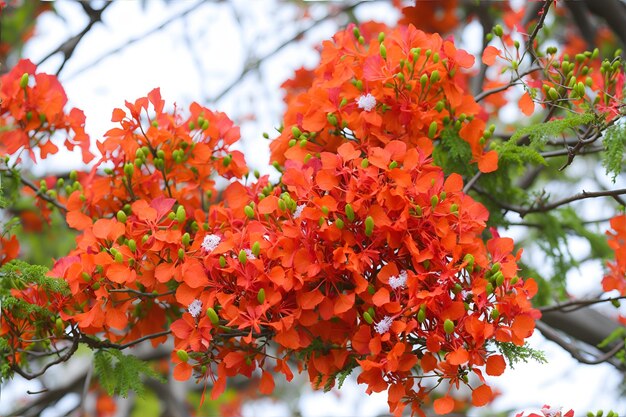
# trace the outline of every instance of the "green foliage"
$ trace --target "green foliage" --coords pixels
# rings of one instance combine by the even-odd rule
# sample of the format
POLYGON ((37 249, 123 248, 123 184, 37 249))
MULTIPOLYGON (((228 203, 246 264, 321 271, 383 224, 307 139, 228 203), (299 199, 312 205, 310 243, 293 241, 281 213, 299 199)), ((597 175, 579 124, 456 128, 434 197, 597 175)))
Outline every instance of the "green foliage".
POLYGON ((606 150, 603 154, 603 158, 602 163, 605 168, 607 175, 611 175, 613 183, 615 183, 617 176, 622 170, 623 166, 624 152, 626 148, 626 125, 623 123, 619 123, 611 126, 605 130, 603 143, 606 150))
POLYGON ((125 398, 131 390, 135 392, 140 396, 145 395, 145 387, 142 381, 142 376, 152 377, 164 382, 163 377, 150 367, 148 363, 132 355, 124 355, 121 351, 114 349, 100 349, 94 353, 94 369, 102 387, 106 390, 109 395, 120 395, 125 398))
POLYGON ((520 129, 511 137, 510 142, 516 143, 527 135, 533 148, 543 148, 547 140, 555 137, 563 133, 569 129, 573 129, 580 126, 597 123, 597 117, 594 113, 570 114, 562 119, 553 120, 543 123, 534 124, 520 129))
POLYGON ((514 369, 514 365, 521 362, 527 363, 532 360, 542 364, 548 363, 544 352, 530 347, 527 342, 524 346, 519 346, 509 342, 495 342, 497 348, 506 359, 512 369, 514 369))
POLYGON ((338 390, 339 388, 340 390, 347 377, 351 374, 353 370, 358 364, 354 361, 348 365, 343 369, 337 372, 330 377, 329 377, 324 386, 324 392, 329 392, 333 387, 336 382, 338 390))
POLYGON ((433 157, 434 163, 442 168, 446 175, 455 172, 465 177, 469 177, 475 174, 476 170, 474 164, 470 164, 472 157, 471 147, 466 141, 462 140, 454 129, 444 129, 441 134, 441 138, 437 143, 433 151, 433 157))

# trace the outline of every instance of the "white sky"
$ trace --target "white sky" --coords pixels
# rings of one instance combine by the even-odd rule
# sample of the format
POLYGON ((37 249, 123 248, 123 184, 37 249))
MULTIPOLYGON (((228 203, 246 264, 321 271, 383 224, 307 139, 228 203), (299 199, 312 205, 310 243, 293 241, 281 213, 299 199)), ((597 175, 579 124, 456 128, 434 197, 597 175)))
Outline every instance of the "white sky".
MULTIPOLYGON (((144 10, 138 0, 116 2, 104 14, 105 24, 96 26, 78 47, 60 77, 72 105, 83 109, 87 116, 87 130, 95 140, 112 126, 110 119, 113 107, 123 107, 124 100, 132 100, 145 95, 157 85, 170 108, 175 101, 182 107, 195 100, 203 104, 237 77, 245 58, 244 51, 250 50, 261 56, 271 51, 278 43, 297 32, 302 26, 296 27, 297 10, 289 1, 276 8, 276 2, 268 0, 239 0, 224 4, 206 4, 166 28, 113 54, 109 52, 146 33, 176 13, 192 7, 196 1, 147 1, 144 10), (102 56, 106 57, 94 66, 89 65, 102 56), (240 21, 243 32, 237 25, 237 15, 240 21)), ((530 341, 533 346, 545 351, 550 362, 546 365, 523 364, 490 381, 503 392, 493 409, 519 411, 548 404, 573 408, 581 415, 589 409, 616 407, 618 376, 608 365, 581 366, 556 346, 535 335, 530 341)), ((271 132, 279 124, 282 105, 279 85, 303 64, 313 66, 317 61, 311 47, 334 34, 336 27, 333 23, 325 23, 311 31, 302 42, 286 48, 261 68, 262 77, 251 75, 227 98, 209 107, 225 112, 236 121, 255 115, 256 121, 242 123, 243 144, 249 166, 270 173, 268 143, 260 136, 263 131, 271 132)), ((357 387, 353 381, 347 381, 340 394, 308 393, 300 401, 304 416, 375 416, 387 412, 386 395, 365 396, 363 387, 357 387)), ((49 13, 40 19, 36 37, 28 45, 24 55, 36 62, 85 25, 77 3, 57 0, 55 6, 66 22, 49 13)), ((356 10, 360 19, 383 19, 392 24, 396 19, 396 12, 386 4, 373 2, 356 10)), ((246 416, 272 416, 287 415, 287 410, 267 400, 245 408, 246 416)), ((5 412, 25 389, 23 383, 15 383, 3 388, 0 413, 5 412)), ((80 168, 80 156, 67 155, 62 162, 44 167, 49 170, 80 168)), ((472 26, 463 36, 473 50, 481 34, 472 26)), ((40 70, 54 72, 59 64, 59 59, 50 59, 40 70)), ((324 12, 319 7, 311 10, 314 16, 324 12)), ((488 410, 479 411, 474 414, 490 415, 488 410)))

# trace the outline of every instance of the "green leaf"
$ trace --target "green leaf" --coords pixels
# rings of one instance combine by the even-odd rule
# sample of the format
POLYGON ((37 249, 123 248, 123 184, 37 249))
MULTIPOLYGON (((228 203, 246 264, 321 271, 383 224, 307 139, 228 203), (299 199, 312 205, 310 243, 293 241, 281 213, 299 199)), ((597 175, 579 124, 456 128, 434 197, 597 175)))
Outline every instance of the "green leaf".
POLYGON ((119 395, 127 398, 129 391, 133 391, 142 397, 145 393, 145 387, 142 380, 144 376, 155 378, 164 382, 163 377, 150 367, 149 363, 142 360, 132 355, 124 355, 121 351, 113 349, 102 349, 95 352, 94 357, 94 369, 102 387, 106 390, 109 395, 119 395))
POLYGON ((624 152, 626 148, 626 124, 621 123, 610 126, 605 132, 603 142, 606 150, 603 154, 603 158, 602 163, 605 168, 607 175, 611 175, 613 183, 615 183, 617 176, 622 170, 624 156, 624 152))

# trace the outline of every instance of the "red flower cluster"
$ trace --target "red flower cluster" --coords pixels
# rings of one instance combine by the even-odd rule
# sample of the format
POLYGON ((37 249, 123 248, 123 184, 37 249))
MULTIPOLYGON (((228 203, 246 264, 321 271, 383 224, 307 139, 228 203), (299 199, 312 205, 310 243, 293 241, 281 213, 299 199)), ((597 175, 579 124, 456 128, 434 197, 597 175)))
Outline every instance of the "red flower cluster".
POLYGON ((438 34, 427 34, 411 26, 390 30, 382 25, 370 24, 364 26, 362 33, 356 26, 337 33, 332 41, 324 42, 321 52, 321 62, 314 72, 313 84, 308 90, 289 97, 283 132, 271 145, 272 160, 282 164, 288 159, 302 161, 310 154, 314 155, 324 151, 335 152, 340 145, 349 139, 355 141, 357 148, 364 151, 367 146, 383 146, 394 139, 420 149, 428 156, 432 151, 432 141, 438 139, 444 129, 453 129, 470 145, 474 159, 482 172, 491 172, 497 168, 497 154, 493 151, 484 152, 485 122, 481 115, 481 109, 468 92, 466 78, 461 72, 473 65, 475 57, 455 47, 452 41, 442 39, 438 34))
POLYGON ((71 151, 76 145, 81 148, 84 163, 91 161, 93 157, 89 150, 89 138, 84 129, 85 117, 83 111, 73 108, 69 113, 65 113, 64 107, 67 102, 65 91, 55 76, 42 73, 36 73, 36 66, 28 60, 21 60, 11 71, 0 78, 0 157, 17 154, 25 149, 34 162, 37 158, 33 150, 37 148, 42 159, 58 151, 58 146, 50 140, 54 132, 65 131, 67 135, 63 145, 71 151))
MULTIPOLYGON (((272 370, 292 379, 291 363, 306 371, 315 387, 331 388, 337 379, 358 368, 358 379, 371 392, 388 391, 390 410, 399 415, 407 405, 419 416, 431 390, 421 379, 429 375, 450 382, 448 394, 433 403, 441 415, 455 407, 449 390, 469 382, 468 374, 476 374, 481 385, 471 387, 473 405, 484 405, 494 396, 483 375, 501 375, 506 365, 494 342, 523 344, 539 315, 529 302, 537 289, 533 280, 520 280, 512 239, 498 237, 483 241, 488 210, 464 193, 460 175, 446 176, 432 161, 433 141, 447 128, 469 143, 478 168, 485 173, 497 168, 497 154, 484 151, 484 122, 479 116, 481 109, 465 91, 460 70, 471 66, 473 58, 438 36, 405 27, 372 38, 354 27, 341 32, 323 46, 321 66, 313 72, 313 87, 290 98, 283 134, 272 144, 272 158, 282 164, 281 182, 272 185, 266 176, 247 184, 232 180, 219 197, 213 180, 217 174, 226 180, 248 176, 243 155, 229 147, 239 139, 239 131, 226 116, 192 103, 186 118, 177 109, 167 114, 158 89, 112 113, 117 124, 98 145, 102 158, 89 174, 75 176, 67 186, 67 224, 80 231, 75 251, 55 264, 52 274, 67 280, 72 297, 32 302, 59 311, 59 318, 86 333, 121 345, 148 338, 155 344, 165 341, 167 329, 175 335, 175 378, 213 380, 213 398, 224 390, 228 376, 260 374, 260 392, 271 393, 274 387, 272 370)), ((29 328, 1 330, 17 338, 29 328)), ((27 134, 24 147, 33 147, 27 134)))

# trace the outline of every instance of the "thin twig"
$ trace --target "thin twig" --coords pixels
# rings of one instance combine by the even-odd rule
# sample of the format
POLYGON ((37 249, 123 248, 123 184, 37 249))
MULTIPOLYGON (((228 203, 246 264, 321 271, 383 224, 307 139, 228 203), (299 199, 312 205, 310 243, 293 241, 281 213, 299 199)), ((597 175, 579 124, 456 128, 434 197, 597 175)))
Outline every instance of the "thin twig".
POLYGON ((219 93, 214 97, 206 99, 208 102, 213 103, 217 102, 227 94, 242 81, 245 76, 250 72, 259 68, 262 63, 276 54, 295 41, 303 37, 308 32, 320 24, 330 19, 353 10, 363 3, 368 3, 368 0, 363 0, 351 5, 345 6, 314 21, 307 27, 301 30, 293 36, 279 45, 272 51, 262 57, 250 62, 246 63, 243 69, 236 79, 234 80, 219 93))
MULTIPOLYGON (((518 213, 522 217, 530 213, 546 212, 575 201, 591 198, 604 197, 612 197, 626 194, 626 189, 614 189, 616 190, 611 190, 591 192, 583 191, 581 193, 547 204, 540 203, 539 205, 533 205, 527 208, 522 207, 495 200, 496 199, 491 198, 494 202, 504 209, 518 213)), ((491 197, 489 194, 475 187, 475 190, 481 194, 491 197)))
POLYGON ((619 296, 617 297, 603 298, 580 300, 575 300, 568 302, 550 306, 540 307, 539 309, 542 313, 555 311, 559 311, 568 312, 572 311, 592 305, 607 302, 611 302, 619 300, 626 299, 626 296, 619 296))

